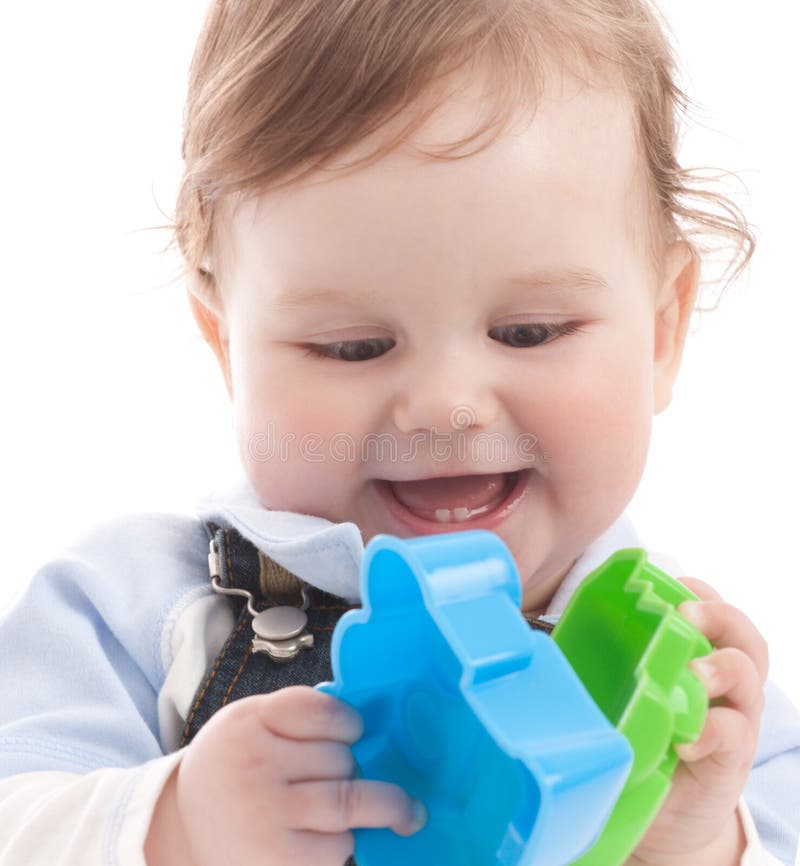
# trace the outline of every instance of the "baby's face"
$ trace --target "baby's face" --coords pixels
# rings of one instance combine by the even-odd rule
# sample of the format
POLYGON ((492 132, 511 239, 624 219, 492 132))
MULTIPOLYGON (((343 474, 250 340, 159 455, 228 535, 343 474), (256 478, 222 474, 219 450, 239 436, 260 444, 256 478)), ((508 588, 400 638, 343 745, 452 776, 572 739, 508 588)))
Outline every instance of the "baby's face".
MULTIPOLYGON (((618 517, 632 497, 645 465, 652 415, 666 405, 675 368, 669 352, 678 322, 655 311, 675 288, 654 271, 644 250, 647 212, 626 101, 614 91, 580 91, 575 79, 553 79, 531 126, 514 128, 487 150, 459 161, 434 162, 403 147, 369 168, 344 177, 334 172, 243 204, 226 226, 224 309, 220 324, 241 452, 249 479, 266 507, 355 522, 366 540, 383 531, 403 537, 486 526, 496 532, 513 552, 523 580, 525 610, 543 606, 577 556, 618 517)), ((439 111, 415 139, 427 148, 465 136, 482 116, 478 92, 474 88, 439 111)))

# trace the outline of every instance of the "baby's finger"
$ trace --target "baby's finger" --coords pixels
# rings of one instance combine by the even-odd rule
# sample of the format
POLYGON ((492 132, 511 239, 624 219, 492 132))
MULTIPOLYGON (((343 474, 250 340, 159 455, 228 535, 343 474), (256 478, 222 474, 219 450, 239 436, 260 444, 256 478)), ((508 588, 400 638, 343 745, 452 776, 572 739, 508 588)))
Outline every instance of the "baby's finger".
POLYGON ((409 797, 400 787, 389 783, 369 780, 327 781, 303 782, 288 785, 284 806, 286 810, 288 826, 293 829, 303 829, 326 833, 338 833, 354 828, 390 828, 400 835, 411 835, 423 826, 427 818, 427 814, 422 803, 409 797))
POLYGON ((694 744, 680 744, 675 746, 676 752, 682 761, 695 765, 706 759, 711 759, 708 765, 717 771, 721 769, 726 772, 740 770, 751 763, 755 735, 748 719, 741 713, 729 707, 719 706, 710 708, 701 735, 694 744))
POLYGON ((363 733, 363 722, 358 712, 344 702, 332 696, 306 686, 292 686, 278 691, 245 699, 253 702, 262 724, 270 732, 286 739, 303 740, 331 740, 351 744, 357 741, 363 733))
POLYGON ((678 608, 678 612, 694 625, 718 648, 732 647, 741 650, 753 660, 762 682, 766 681, 769 665, 769 660, 767 643, 750 619, 739 609, 723 602, 684 602, 678 608))
POLYGON ((280 748, 273 756, 272 761, 278 775, 288 782, 347 779, 355 777, 356 765, 350 748, 346 743, 326 741, 303 741, 283 740, 280 748))
POLYGON ((710 700, 723 698, 727 706, 742 713, 757 728, 764 706, 763 685, 758 671, 752 659, 740 650, 729 647, 712 652, 709 656, 692 661, 689 666, 698 676, 706 688, 710 700))
POLYGON ((334 834, 321 833, 306 831, 289 831, 289 838, 291 846, 288 852, 289 862, 302 863, 312 863, 316 866, 342 866, 354 852, 354 837, 351 831, 334 834))

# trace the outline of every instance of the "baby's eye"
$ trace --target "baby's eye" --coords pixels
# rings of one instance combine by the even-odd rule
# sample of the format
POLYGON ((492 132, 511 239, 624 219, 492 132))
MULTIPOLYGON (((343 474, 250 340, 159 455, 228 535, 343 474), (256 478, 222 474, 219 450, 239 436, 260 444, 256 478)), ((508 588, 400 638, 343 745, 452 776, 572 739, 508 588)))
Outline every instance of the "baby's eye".
POLYGON ((390 338, 375 338, 362 340, 342 341, 326 344, 316 344, 309 346, 310 353, 322 357, 351 362, 367 361, 380 356, 394 347, 395 341, 390 338))
POLYGON ((512 347, 534 347, 550 341, 556 337, 578 332, 579 328, 576 323, 567 322, 562 324, 550 323, 535 323, 500 326, 490 329, 488 333, 491 338, 512 347))

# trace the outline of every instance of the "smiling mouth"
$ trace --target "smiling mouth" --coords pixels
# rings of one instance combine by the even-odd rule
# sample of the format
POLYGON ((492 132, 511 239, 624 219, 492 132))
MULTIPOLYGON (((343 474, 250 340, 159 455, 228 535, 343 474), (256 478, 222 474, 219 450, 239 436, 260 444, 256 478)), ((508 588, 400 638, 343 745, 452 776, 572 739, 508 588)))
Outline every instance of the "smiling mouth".
POLYGON ((389 511, 407 526, 419 532, 444 531, 448 528, 488 528, 506 518, 517 506, 524 495, 531 472, 526 469, 505 473, 441 477, 404 481, 376 480, 377 489, 389 511))

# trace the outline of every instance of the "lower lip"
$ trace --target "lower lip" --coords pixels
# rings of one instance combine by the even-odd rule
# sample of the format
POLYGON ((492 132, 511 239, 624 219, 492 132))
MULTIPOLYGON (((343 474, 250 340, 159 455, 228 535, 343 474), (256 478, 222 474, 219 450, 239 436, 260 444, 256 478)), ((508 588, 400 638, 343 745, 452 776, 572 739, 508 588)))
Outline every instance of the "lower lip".
POLYGON ((376 480, 375 485, 381 499, 393 517, 417 534, 428 534, 452 532, 463 529, 493 529, 506 519, 519 507, 527 492, 531 469, 519 471, 517 480, 504 499, 491 511, 474 518, 461 521, 442 522, 427 520, 413 513, 395 497, 388 482, 384 480, 376 480))

